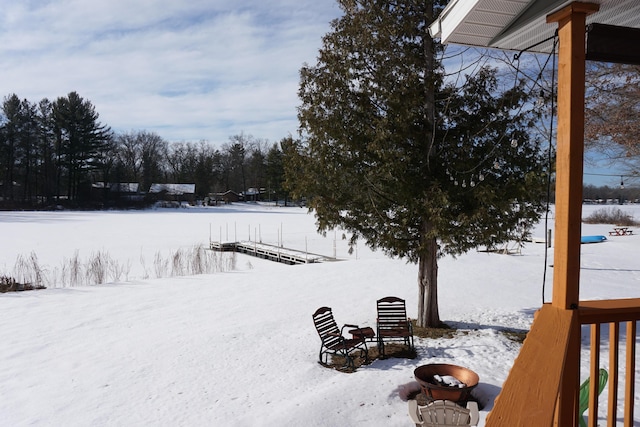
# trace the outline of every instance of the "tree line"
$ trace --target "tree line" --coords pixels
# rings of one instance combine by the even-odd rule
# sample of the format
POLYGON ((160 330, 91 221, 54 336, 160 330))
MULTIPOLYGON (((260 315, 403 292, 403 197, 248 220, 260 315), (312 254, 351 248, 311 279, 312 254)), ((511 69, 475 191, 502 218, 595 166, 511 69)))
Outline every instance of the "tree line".
POLYGON ((287 198, 283 187, 284 173, 282 144, 287 144, 287 137, 279 143, 272 143, 243 133, 233 136, 218 148, 205 141, 169 143, 156 133, 143 130, 118 133, 99 121, 99 115, 92 103, 74 91, 53 101, 45 98, 36 104, 13 93, 4 98, 0 111, 0 204, 10 208, 24 206, 34 207, 65 203, 80 207, 91 202, 91 186, 96 183, 138 183, 142 191, 147 191, 152 183, 196 183, 196 197, 204 198, 213 193, 230 190, 240 194, 250 188, 262 189, 269 198, 287 198))
POLYGON ((583 188, 583 199, 588 203, 610 203, 618 204, 627 203, 636 203, 640 202, 640 188, 633 186, 626 185, 612 187, 607 185, 600 186, 590 185, 585 185, 583 188))

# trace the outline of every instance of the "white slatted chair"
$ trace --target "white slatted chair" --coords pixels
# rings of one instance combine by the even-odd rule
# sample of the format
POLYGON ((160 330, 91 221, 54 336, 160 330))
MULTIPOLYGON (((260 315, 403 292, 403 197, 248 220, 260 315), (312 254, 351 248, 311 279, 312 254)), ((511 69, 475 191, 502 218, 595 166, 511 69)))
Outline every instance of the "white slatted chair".
POLYGON ((479 413, 477 403, 473 401, 469 401, 466 408, 458 405, 454 402, 446 400, 437 400, 432 402, 425 406, 419 406, 416 400, 409 400, 409 414, 416 425, 424 427, 476 426, 479 421, 479 413))

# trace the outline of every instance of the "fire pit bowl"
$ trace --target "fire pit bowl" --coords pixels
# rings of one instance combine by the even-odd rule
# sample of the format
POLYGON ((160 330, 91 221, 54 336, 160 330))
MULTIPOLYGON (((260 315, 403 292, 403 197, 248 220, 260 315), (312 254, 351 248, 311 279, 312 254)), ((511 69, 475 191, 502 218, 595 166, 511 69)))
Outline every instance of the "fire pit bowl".
POLYGON ((423 393, 428 397, 434 400, 450 400, 456 402, 465 401, 469 399, 470 392, 476 387, 479 381, 479 376, 472 370, 459 366, 448 364, 428 364, 420 366, 414 370, 414 376, 416 380, 420 385, 423 393), (465 385, 461 387, 445 385, 436 381, 437 376, 442 377, 453 377, 465 385))

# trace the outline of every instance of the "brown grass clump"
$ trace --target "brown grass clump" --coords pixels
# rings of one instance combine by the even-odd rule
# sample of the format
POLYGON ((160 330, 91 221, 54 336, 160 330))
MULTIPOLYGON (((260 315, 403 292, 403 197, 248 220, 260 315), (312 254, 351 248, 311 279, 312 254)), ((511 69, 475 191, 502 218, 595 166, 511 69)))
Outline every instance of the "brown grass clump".
MULTIPOLYGON (((342 372, 351 373, 361 367, 371 363, 375 360, 380 358, 380 354, 376 342, 371 343, 367 342, 368 350, 368 364, 365 358, 360 356, 360 351, 356 350, 352 355, 354 364, 354 368, 345 368, 345 361, 344 357, 337 355, 330 356, 329 362, 326 367, 338 370, 342 372)), ((393 343, 387 343, 385 346, 385 359, 394 358, 400 358, 413 359, 417 357, 417 352, 413 349, 409 349, 406 345, 393 343)))
POLYGON ((527 330, 502 330, 501 333, 511 340, 521 344, 523 343, 527 336, 528 332, 527 330))
POLYGON ((21 283, 17 282, 14 278, 6 276, 0 276, 0 293, 12 292, 16 292, 41 289, 47 289, 41 285, 33 285, 29 283, 21 283))
POLYGON ((595 211, 588 217, 582 221, 588 224, 611 224, 619 226, 636 226, 640 225, 640 222, 634 219, 632 215, 624 212, 619 208, 603 208, 595 211))
POLYGON ((437 339, 441 338, 450 339, 454 338, 458 331, 458 330, 442 322, 439 327, 427 327, 425 328, 416 326, 416 320, 412 320, 414 336, 422 338, 426 338, 437 339))

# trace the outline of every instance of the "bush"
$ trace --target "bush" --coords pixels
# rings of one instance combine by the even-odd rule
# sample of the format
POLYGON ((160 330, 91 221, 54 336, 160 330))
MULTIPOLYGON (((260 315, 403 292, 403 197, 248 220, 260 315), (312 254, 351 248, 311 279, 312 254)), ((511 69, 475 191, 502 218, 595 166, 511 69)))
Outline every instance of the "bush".
POLYGON ((638 226, 640 223, 634 219, 632 215, 625 213, 620 208, 604 208, 595 211, 588 217, 582 221, 589 224, 612 224, 620 226, 638 226))
POLYGON ((45 289, 45 287, 41 285, 37 285, 35 286, 29 283, 18 283, 14 278, 6 276, 0 276, 0 293, 11 292, 25 291, 30 290, 41 289, 45 289))

